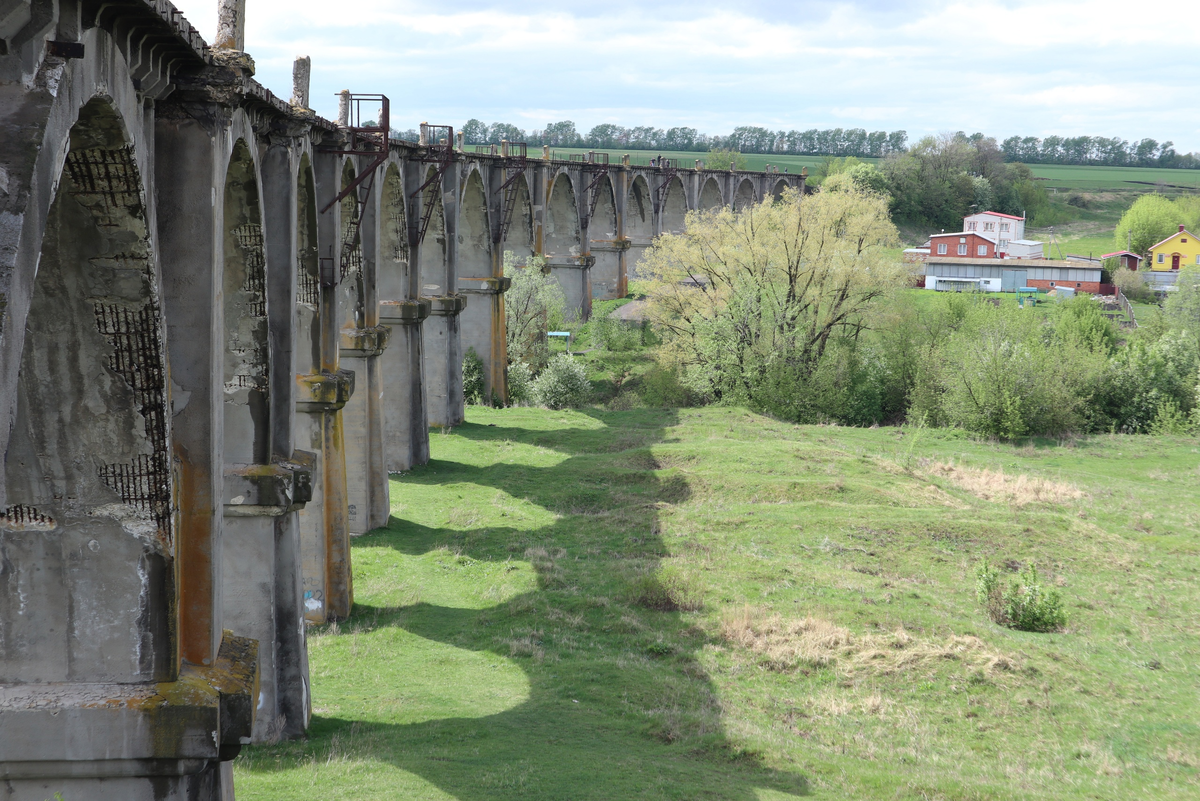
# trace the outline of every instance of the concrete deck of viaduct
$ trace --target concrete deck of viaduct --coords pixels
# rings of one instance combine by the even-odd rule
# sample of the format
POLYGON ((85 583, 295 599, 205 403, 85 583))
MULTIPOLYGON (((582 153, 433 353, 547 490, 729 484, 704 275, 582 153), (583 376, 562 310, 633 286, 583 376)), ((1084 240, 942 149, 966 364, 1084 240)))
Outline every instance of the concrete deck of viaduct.
POLYGON ((502 187, 513 163, 500 154, 456 152, 439 181, 420 192, 434 166, 426 146, 396 141, 371 181, 339 203, 329 203, 369 162, 346 154, 346 129, 309 111, 306 85, 287 103, 253 80, 253 61, 241 50, 241 5, 223 3, 221 48, 211 48, 167 0, 18 0, 0 5, 0 415, 5 464, 0 501, 0 776, 7 799, 232 799, 230 761, 244 743, 301 734, 310 715, 305 623, 344 618, 353 606, 349 538, 388 522, 388 475, 428 460, 430 428, 463 421, 462 356, 471 347, 486 361, 488 392, 505 397, 504 254, 544 256, 578 315, 587 316, 593 298, 618 297, 655 235, 681 229, 688 210, 751 203, 802 183, 800 176, 533 160, 525 162, 506 229, 502 187))

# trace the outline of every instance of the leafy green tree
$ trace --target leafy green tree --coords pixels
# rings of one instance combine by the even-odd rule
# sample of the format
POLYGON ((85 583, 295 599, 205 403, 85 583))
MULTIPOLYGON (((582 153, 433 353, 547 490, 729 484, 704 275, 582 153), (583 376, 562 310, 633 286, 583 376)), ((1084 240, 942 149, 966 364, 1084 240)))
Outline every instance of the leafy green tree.
POLYGON ((1117 342, 1117 332, 1111 320, 1104 316, 1098 303, 1089 295, 1081 294, 1058 305, 1056 312, 1055 331, 1059 340, 1076 344, 1090 351, 1102 353, 1107 356, 1116 350, 1117 342))
POLYGON ((1146 254, 1153 245, 1164 239, 1177 230, 1178 225, 1187 223, 1185 216, 1185 209, 1159 194, 1147 194, 1140 196, 1121 218, 1117 225, 1114 236, 1114 244, 1119 251, 1127 248, 1137 254, 1146 254))
POLYGON ((660 237, 641 263, 649 278, 649 315, 666 340, 660 352, 663 363, 683 368, 690 386, 701 396, 728 402, 745 402, 788 420, 822 419, 831 407, 821 400, 874 369, 858 356, 841 361, 842 350, 865 328, 867 310, 909 279, 910 271, 886 252, 898 239, 884 197, 849 189, 804 197, 789 189, 779 201, 762 203, 737 213, 727 208, 701 215, 689 214, 684 233, 660 237))
POLYGON ((1200 267, 1189 265, 1179 272, 1177 283, 1178 290, 1169 295, 1164 304, 1164 315, 1170 328, 1190 334, 1200 351, 1200 267))
POLYGON ((747 169, 748 160, 740 151, 733 149, 722 148, 710 150, 704 164, 707 169, 722 170, 736 169, 741 170, 747 169))
POLYGON ((586 145, 590 147, 603 148, 610 148, 618 146, 622 129, 617 125, 605 123, 593 127, 589 132, 585 140, 586 145))
POLYGON ((542 369, 550 357, 545 335, 551 328, 562 325, 565 307, 565 296, 557 282, 546 270, 544 257, 531 257, 526 266, 518 266, 512 251, 505 251, 503 267, 505 276, 511 278, 511 286, 505 294, 505 306, 508 358, 511 363, 524 363, 535 370, 542 369))
POLYGON ((526 141, 526 132, 518 127, 511 124, 496 122, 490 126, 487 142, 499 144, 503 141, 516 142, 526 141))
POLYGON ((488 142, 489 127, 478 119, 472 118, 466 122, 462 128, 465 144, 483 144, 488 142))

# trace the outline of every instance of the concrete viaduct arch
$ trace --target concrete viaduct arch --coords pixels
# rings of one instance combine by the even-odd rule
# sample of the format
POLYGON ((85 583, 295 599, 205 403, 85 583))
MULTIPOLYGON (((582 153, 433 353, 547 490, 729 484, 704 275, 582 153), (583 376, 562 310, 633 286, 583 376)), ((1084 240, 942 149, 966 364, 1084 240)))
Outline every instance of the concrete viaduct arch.
POLYGON ((543 254, 578 316, 587 317, 593 299, 622 296, 641 255, 659 232, 681 229, 686 212, 779 195, 781 183, 802 189, 802 177, 532 158, 519 165, 502 154, 452 151, 439 162, 427 146, 393 140, 380 157, 351 153, 349 128, 311 113, 303 81, 289 104, 255 82, 235 25, 214 49, 164 0, 25 2, 0 21, 0 103, 0 159, 9 174, 0 241, 0 410, 13 425, 0 431, 7 466, 0 501, 0 580, 0 767, 12 798, 43 800, 47 778, 68 797, 227 799, 232 785, 229 763, 244 742, 303 733, 311 713, 304 622, 343 618, 353 605, 349 537, 387 523, 389 474, 429 460, 428 427, 463 421, 461 362, 466 346, 484 358, 488 397, 505 398, 504 252, 512 251, 516 265, 543 254), (97 682, 126 708, 89 703, 97 682), (139 702, 154 694, 168 699, 150 712, 139 702), (107 625, 71 629, 86 617, 107 625), (364 182, 333 202, 361 174, 364 182))

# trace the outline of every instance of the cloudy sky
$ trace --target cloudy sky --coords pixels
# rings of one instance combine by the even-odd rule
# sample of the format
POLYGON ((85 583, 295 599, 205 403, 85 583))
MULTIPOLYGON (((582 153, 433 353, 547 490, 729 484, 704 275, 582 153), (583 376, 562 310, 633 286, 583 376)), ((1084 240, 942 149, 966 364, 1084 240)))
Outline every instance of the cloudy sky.
MULTIPOLYGON (((681 2, 533 0, 515 4, 468 0, 447 4, 388 0, 247 0, 247 49, 256 60, 258 78, 279 96, 290 97, 292 59, 299 53, 313 57, 312 106, 324 116, 335 117, 337 90, 387 94, 391 98, 393 127, 404 129, 423 121, 459 126, 469 118, 513 123, 527 130, 570 118, 583 133, 596 124, 692 126, 706 133, 726 133, 739 124, 776 129, 846 127, 909 131, 910 138, 942 131, 982 131, 990 135, 1095 135, 1172 140, 1180 152, 1200 151, 1200 5, 1176 0, 1070 0, 947 2, 936 0, 793 0, 686 0, 681 2)), ((210 42, 215 34, 217 0, 174 0, 210 42)))

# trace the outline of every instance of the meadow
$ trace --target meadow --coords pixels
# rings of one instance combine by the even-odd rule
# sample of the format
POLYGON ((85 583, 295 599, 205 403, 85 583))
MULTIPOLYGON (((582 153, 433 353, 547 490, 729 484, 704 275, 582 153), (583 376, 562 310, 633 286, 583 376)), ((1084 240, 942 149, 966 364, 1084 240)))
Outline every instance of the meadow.
POLYGON ((1119 435, 1000 444, 921 427, 861 429, 783 424, 736 408, 549 411, 469 407, 467 424, 432 436, 432 462, 392 479, 390 524, 353 542, 355 608, 349 620, 309 631, 314 719, 306 740, 246 748, 234 765, 240 799, 393 799, 441 801, 680 799, 991 799, 1194 798, 1200 795, 1200 624, 1200 439, 1119 435), (974 571, 985 560, 1009 576, 1030 564, 1066 599, 1066 629, 1049 635, 1014 631, 992 623, 975 598, 974 571))

